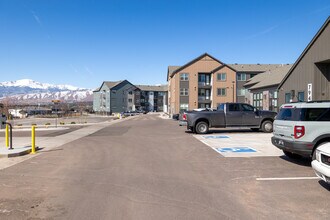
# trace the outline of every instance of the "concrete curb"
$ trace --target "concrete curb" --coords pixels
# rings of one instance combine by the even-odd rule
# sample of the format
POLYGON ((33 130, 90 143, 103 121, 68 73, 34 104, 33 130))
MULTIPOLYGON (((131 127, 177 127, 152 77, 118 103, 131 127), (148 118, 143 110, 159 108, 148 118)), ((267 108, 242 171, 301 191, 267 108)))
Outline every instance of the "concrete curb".
MULTIPOLYGON (((15 148, 11 150, 7 149, 9 148, 1 149, 0 154, 0 158, 9 158, 23 156, 31 153, 31 146, 27 146, 25 147, 21 147, 15 148)), ((36 147, 36 151, 40 150, 40 148, 36 147)))

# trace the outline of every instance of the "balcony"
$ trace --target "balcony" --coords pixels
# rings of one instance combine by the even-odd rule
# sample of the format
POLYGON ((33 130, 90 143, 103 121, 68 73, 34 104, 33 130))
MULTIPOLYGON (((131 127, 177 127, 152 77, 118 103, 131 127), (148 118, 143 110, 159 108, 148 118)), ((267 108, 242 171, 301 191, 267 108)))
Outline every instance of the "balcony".
POLYGON ((198 96, 198 102, 201 103, 211 103, 211 100, 209 96, 198 96))
POLYGON ((199 80, 198 85, 198 87, 201 88, 206 88, 210 89, 212 87, 210 82, 200 82, 199 80))

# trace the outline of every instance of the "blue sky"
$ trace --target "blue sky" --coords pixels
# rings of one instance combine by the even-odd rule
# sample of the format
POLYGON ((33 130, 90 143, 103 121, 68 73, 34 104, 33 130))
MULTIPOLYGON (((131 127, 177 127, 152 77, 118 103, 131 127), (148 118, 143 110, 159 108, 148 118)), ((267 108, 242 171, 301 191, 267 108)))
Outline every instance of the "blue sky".
POLYGON ((0 81, 6 81, 29 78, 37 81, 58 84, 68 84, 88 88, 97 88, 104 80, 111 81, 126 79, 135 84, 166 84, 167 66, 172 65, 182 65, 206 52, 226 63, 293 63, 298 57, 328 17, 330 13, 330 0, 248 0, 110 0, 106 1, 62 0, 0 0, 0 81))

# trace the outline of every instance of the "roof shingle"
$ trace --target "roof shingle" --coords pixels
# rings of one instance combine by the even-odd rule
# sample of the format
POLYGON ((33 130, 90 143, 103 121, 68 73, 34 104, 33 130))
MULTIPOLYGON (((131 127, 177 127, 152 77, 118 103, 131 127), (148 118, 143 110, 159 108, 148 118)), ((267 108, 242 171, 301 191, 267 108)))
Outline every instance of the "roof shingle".
POLYGON ((150 91, 163 92, 168 91, 168 86, 166 85, 136 85, 136 87, 140 89, 142 91, 150 91))
POLYGON ((287 73, 288 73, 292 66, 292 64, 286 64, 286 65, 279 67, 276 68, 272 70, 261 73, 251 78, 251 80, 244 84, 244 87, 249 87, 249 89, 257 89, 272 86, 278 85, 283 79, 287 73))

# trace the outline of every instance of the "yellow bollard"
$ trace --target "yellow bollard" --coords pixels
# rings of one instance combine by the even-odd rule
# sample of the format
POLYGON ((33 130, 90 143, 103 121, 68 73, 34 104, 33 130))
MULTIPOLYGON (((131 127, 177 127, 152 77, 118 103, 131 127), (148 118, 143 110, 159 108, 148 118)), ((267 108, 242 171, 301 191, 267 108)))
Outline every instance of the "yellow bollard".
POLYGON ((5 142, 7 149, 9 146, 9 128, 8 124, 6 124, 5 133, 5 142))
POLYGON ((35 144, 35 126, 32 126, 31 135, 31 143, 32 141, 31 145, 32 143, 31 148, 31 154, 35 154, 36 153, 35 144))

